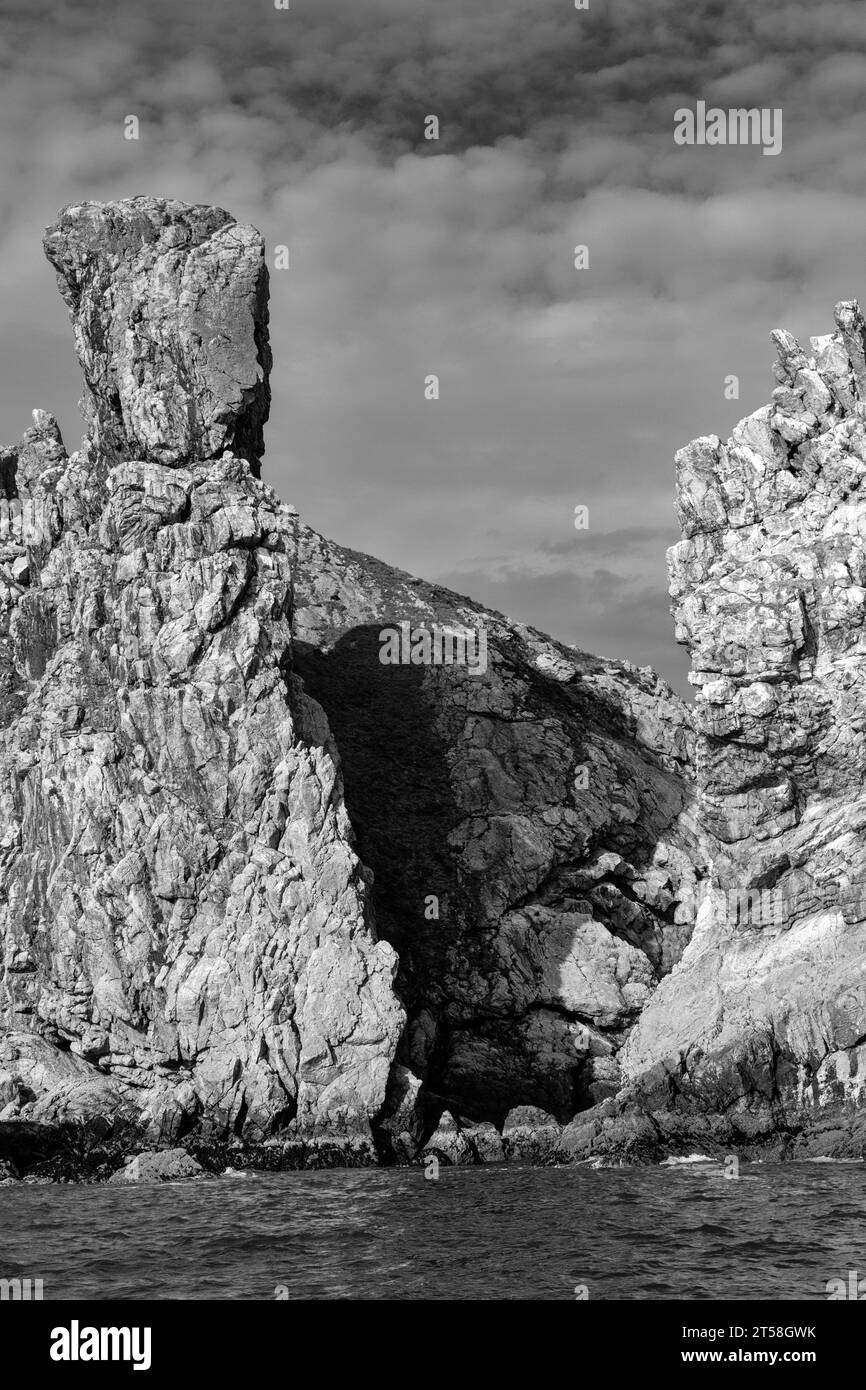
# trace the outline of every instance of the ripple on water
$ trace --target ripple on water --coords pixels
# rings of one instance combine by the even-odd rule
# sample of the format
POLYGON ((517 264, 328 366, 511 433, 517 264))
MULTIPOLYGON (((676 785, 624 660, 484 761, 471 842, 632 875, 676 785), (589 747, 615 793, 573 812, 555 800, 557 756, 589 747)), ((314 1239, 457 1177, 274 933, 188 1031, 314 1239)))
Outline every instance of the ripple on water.
POLYGON ((0 1189, 0 1228, 3 1232, 2 1278, 20 1273, 42 1278, 50 1298, 268 1299, 283 1284, 292 1298, 409 1299, 574 1299, 576 1286, 588 1285, 591 1297, 614 1299, 824 1299, 827 1280, 866 1265, 866 1164, 740 1165, 740 1179, 719 1180, 721 1170, 695 1156, 696 1162, 642 1169, 496 1167, 440 1170, 439 1182, 427 1181, 421 1169, 230 1175, 217 1181, 148 1188, 23 1186, 0 1189))

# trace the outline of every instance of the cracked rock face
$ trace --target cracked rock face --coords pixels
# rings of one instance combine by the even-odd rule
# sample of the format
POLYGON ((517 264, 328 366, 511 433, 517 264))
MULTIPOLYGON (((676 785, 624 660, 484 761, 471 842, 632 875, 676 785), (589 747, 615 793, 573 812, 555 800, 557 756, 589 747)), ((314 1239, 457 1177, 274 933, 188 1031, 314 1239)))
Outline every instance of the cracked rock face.
POLYGON ((476 1161, 503 1156, 496 1125, 520 1109, 510 1147, 549 1155, 563 1121, 619 1090, 623 1041, 688 944, 705 863, 691 804, 692 727, 686 707, 652 672, 590 657, 459 597, 321 539, 258 478, 270 361, 262 239, 218 210, 144 198, 68 208, 46 236, 85 371, 87 435, 80 450, 68 456, 53 418, 39 411, 21 444, 0 454, 0 826, 2 981, 0 992, 0 1118, 51 1119, 77 1113, 140 1115, 164 1142, 195 1129, 256 1140, 275 1132, 297 1151, 344 1138, 355 1161, 374 1128, 387 1154, 411 1159, 439 1129, 476 1161), (460 665, 382 664, 382 627, 404 623, 484 630, 490 653, 483 673, 460 665))
POLYGON ((866 697, 866 324, 855 302, 836 306, 836 333, 812 339, 807 352, 786 331, 773 334, 777 355, 772 402, 741 421, 726 444, 713 435, 696 440, 678 454, 678 507, 685 538, 668 554, 678 636, 689 648, 698 695, 695 712, 699 809, 705 832, 716 838, 711 891, 699 907, 696 930, 679 966, 652 999, 627 1045, 625 1078, 664 1105, 732 1114, 746 1136, 823 1130, 827 1152, 837 1151, 862 1101, 866 1030, 866 828, 864 712, 866 697))
POLYGON ((296 668, 327 715, 341 754, 347 804, 362 860, 372 868, 377 924, 401 956, 397 987, 410 1015, 398 1057, 424 1084, 426 1095, 453 1115, 501 1124, 513 1106, 538 1106, 562 1120, 620 1089, 620 1048, 644 1006, 682 953, 692 929, 702 853, 689 807, 693 732, 683 703, 651 672, 590 657, 447 591, 327 542, 299 522, 294 619, 296 668), (403 622, 432 631, 435 624, 486 631, 487 672, 473 675, 465 665, 387 665, 378 660, 383 628, 403 622))
POLYGON ((3 1112, 41 1120, 131 1105, 164 1140, 196 1126, 255 1139, 281 1128, 302 1137, 365 1136, 383 1101, 404 1014, 392 988, 396 953, 373 932, 367 878, 353 848, 335 746, 322 711, 304 692, 291 668, 291 519, 273 492, 255 477, 256 459, 231 452, 244 440, 259 444, 266 395, 262 256, 259 235, 216 210, 138 200, 68 209, 46 239, 71 306, 77 343, 93 399, 92 429, 81 450, 68 458, 53 419, 41 412, 17 449, 4 451, 7 505, 0 513, 0 827, 0 961, 0 1064, 12 1090, 3 1112))
POLYGON ((92 437, 107 462, 135 459, 177 466, 212 458, 230 450, 246 458, 256 475, 264 448, 263 426, 268 417, 270 354, 267 332, 267 274, 262 237, 253 228, 239 225, 223 210, 140 196, 121 203, 90 203, 66 208, 44 239, 45 252, 57 271, 59 288, 70 312, 76 347, 84 373, 92 437))
POLYGON ((677 502, 684 538, 668 556, 678 638, 691 649, 694 715, 652 671, 592 657, 443 589, 322 539, 258 477, 268 403, 267 285, 261 237, 220 210, 140 198, 68 208, 46 237, 85 372, 87 436, 69 455, 53 417, 40 410, 18 445, 0 451, 0 1123, 118 1115, 166 1144, 188 1135, 270 1142, 292 1161, 444 1158, 448 1161, 652 1161, 664 1153, 782 1143, 799 1152, 859 1153, 866 1041, 866 689, 866 325, 855 302, 837 305, 836 332, 802 347, 778 331, 774 397, 722 441, 704 436, 678 454, 677 502), (485 662, 382 657, 384 635, 403 631, 483 634, 485 662))

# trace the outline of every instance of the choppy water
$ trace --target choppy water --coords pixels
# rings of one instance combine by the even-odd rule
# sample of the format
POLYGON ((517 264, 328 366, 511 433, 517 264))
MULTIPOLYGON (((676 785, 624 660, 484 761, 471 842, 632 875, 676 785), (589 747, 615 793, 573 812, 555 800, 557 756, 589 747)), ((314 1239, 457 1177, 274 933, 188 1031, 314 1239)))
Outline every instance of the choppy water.
POLYGON ((273 1299, 277 1285, 286 1285, 291 1299, 575 1299, 575 1286, 586 1285, 591 1299, 677 1299, 824 1300, 826 1282, 856 1269, 866 1278, 866 1164, 741 1165, 739 1180, 726 1180, 720 1164, 702 1163, 640 1170, 535 1169, 516 1167, 441 1169, 439 1182, 425 1180, 422 1169, 240 1175, 153 1188, 13 1186, 0 1189, 0 1278, 43 1278, 46 1299, 273 1299))

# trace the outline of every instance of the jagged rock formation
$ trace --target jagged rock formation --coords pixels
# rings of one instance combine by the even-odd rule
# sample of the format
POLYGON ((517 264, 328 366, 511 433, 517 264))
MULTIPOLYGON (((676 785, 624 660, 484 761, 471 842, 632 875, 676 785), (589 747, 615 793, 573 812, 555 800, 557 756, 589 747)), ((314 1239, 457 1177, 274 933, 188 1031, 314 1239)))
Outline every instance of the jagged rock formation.
POLYGON ((324 717, 302 690, 290 667, 291 514, 255 475, 256 457, 240 458, 228 446, 257 439, 266 400, 267 353, 261 238, 218 211, 139 199, 67 209, 45 243, 62 277, 90 396, 92 432, 68 459, 53 420, 40 412, 17 452, 14 480, 25 524, 6 546, 25 548, 29 574, 4 588, 5 690, 0 755, 2 842, 0 1061, 15 1093, 3 1111, 50 1119, 79 1110, 134 1109, 164 1138, 196 1125, 260 1138, 282 1125, 303 1136, 369 1136, 369 1122, 381 1107, 404 1014, 391 986, 397 958, 370 928, 366 875, 353 850, 335 751, 324 717))
POLYGON ((653 672, 591 657, 457 595, 321 538, 259 478, 268 398, 267 284, 261 238, 219 210, 142 198, 67 209, 46 236, 85 371, 87 436, 71 456, 45 411, 0 462, 0 1162, 22 1172, 34 1147, 70 1169, 68 1120, 80 1114, 121 1121, 147 1145, 185 1142, 212 1172, 216 1146, 239 1140, 269 1166, 324 1161, 648 1161, 687 1150, 859 1153, 866 1040, 866 822, 864 709, 866 589, 866 325, 855 303, 837 306, 837 333, 812 341, 810 354, 780 331, 773 402, 739 424, 728 442, 703 437, 678 454, 677 504, 685 537, 669 556, 677 635, 693 654, 694 715, 653 672), (457 634, 471 635, 483 662, 453 652, 457 634), (429 638, 449 633, 451 660, 437 660, 429 638))
POLYGON ((327 542, 299 523, 294 630, 296 668, 327 715, 341 755, 347 803, 362 860, 373 869, 377 923, 401 956, 397 987, 410 1018, 397 1058, 424 1081, 429 1100, 501 1125, 512 1106, 530 1104, 552 1110, 561 1120, 620 1088, 619 1049, 658 982, 679 958, 691 932, 698 876, 695 830, 687 807, 692 734, 683 704, 654 673, 591 658, 454 594, 327 542), (384 666, 377 660, 382 627, 404 620, 416 627, 483 628, 488 638, 488 672, 480 677, 462 666, 384 666), (426 915, 430 894, 438 915, 426 915))
POLYGON ((262 238, 253 228, 240 226, 222 209, 137 197, 118 204, 87 204, 66 208, 44 238, 45 253, 58 272, 59 289, 70 310, 77 352, 84 372, 90 436, 103 465, 130 459, 188 465, 232 450, 246 458, 255 477, 264 448, 263 427, 270 411, 267 276, 262 238))
POLYGON ((47 414, 0 461, 6 505, 23 516, 0 532, 1 851, 0 1120, 59 1119, 83 1111, 139 1116, 165 1142, 191 1132, 369 1147, 371 1123, 383 1155, 415 1156, 448 1109, 461 1153, 500 1155, 488 1124, 523 1106, 509 1130, 515 1152, 548 1152, 559 1123, 620 1089, 620 1051, 632 1025, 688 945, 704 862, 689 801, 693 734, 686 708, 652 672, 591 658, 448 592, 322 540, 258 478, 270 361, 261 239, 219 210, 139 199, 67 208, 45 239, 70 311, 87 390, 85 443, 70 457, 47 414), (404 623, 484 631, 489 651, 484 672, 461 665, 386 665, 380 660, 382 627, 404 623), (533 1140, 527 1116, 541 1114, 544 1134, 533 1140))
MULTIPOLYGON (((680 1133, 700 1144, 781 1144, 792 1152, 861 1153, 865 1145, 861 1114, 866 1038, 866 824, 864 712, 866 708, 866 493, 866 324, 855 302, 836 306, 837 333, 812 339, 808 355, 786 331, 772 334, 778 353, 773 401, 741 422, 725 445, 715 435, 696 440, 677 455, 677 504, 685 538, 668 553, 678 637, 690 647, 696 686, 697 776, 701 820, 713 843, 712 886, 699 907, 694 935, 677 969, 661 984, 628 1041, 624 1076, 654 1120, 629 1140, 653 1152, 680 1133)), ((585 1116, 569 1141, 577 1153, 608 1148, 611 1120, 589 1133, 585 1116)))

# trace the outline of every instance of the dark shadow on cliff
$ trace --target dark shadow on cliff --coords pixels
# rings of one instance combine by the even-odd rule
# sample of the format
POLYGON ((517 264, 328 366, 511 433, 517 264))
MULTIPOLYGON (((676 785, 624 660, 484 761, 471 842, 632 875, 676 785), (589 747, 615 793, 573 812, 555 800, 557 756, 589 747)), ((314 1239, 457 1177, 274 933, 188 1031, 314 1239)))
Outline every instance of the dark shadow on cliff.
POLYGON ((293 665, 309 693, 324 709, 340 754, 346 804, 356 838, 359 858, 374 874, 373 897, 377 930, 401 954, 400 994, 410 1011, 430 988, 423 965, 441 951, 448 925, 441 908, 459 893, 454 867, 446 848, 447 836, 461 818, 448 777, 447 748, 435 727, 435 712, 424 689, 424 667, 380 664, 380 624, 352 628, 328 653, 296 640, 293 665), (432 894, 440 901, 440 920, 425 919, 425 900, 432 894))
MULTIPOLYGON (((293 665, 307 692, 324 709, 340 756, 346 804, 362 863, 374 872, 372 895, 377 930, 400 954, 400 968, 395 988, 407 1008, 408 1024, 397 1058, 425 1074, 426 1109, 435 1121, 442 1108, 500 1125, 511 1106, 534 1103, 564 1120, 599 1100, 597 1090, 588 1088, 582 1061, 551 1067, 521 1040, 521 1027, 531 1017, 513 1018, 492 996, 468 998, 458 987, 475 971, 495 989, 501 963, 491 951, 490 924, 476 897, 484 885, 457 867, 457 852, 449 848, 448 836, 467 816, 454 797, 449 774, 450 745, 436 726, 443 691, 425 684, 425 666, 384 665, 379 661, 383 620, 355 627, 339 637, 329 651, 295 639, 293 665), (432 895, 438 900, 439 918, 429 920, 424 909, 432 895), (429 1048, 424 1036, 435 1019, 436 1039, 429 1048), (454 1065, 458 1054, 467 1065, 454 1065)), ((496 645, 527 689, 522 718, 542 722, 552 717, 566 728, 578 762, 585 732, 634 750, 634 722, 608 694, 580 682, 564 684, 542 678, 508 642, 496 645)), ((607 909, 608 877, 599 882, 591 898, 575 886, 582 864, 561 861, 528 899, 564 911, 584 910, 652 954, 650 942, 642 942, 607 909)), ((666 819, 665 810, 647 803, 639 823, 610 826, 600 848, 616 849, 637 866, 647 862, 666 819)), ((668 783, 670 803, 682 803, 671 787, 677 777, 662 772, 652 755, 643 750, 639 760, 668 783)))

